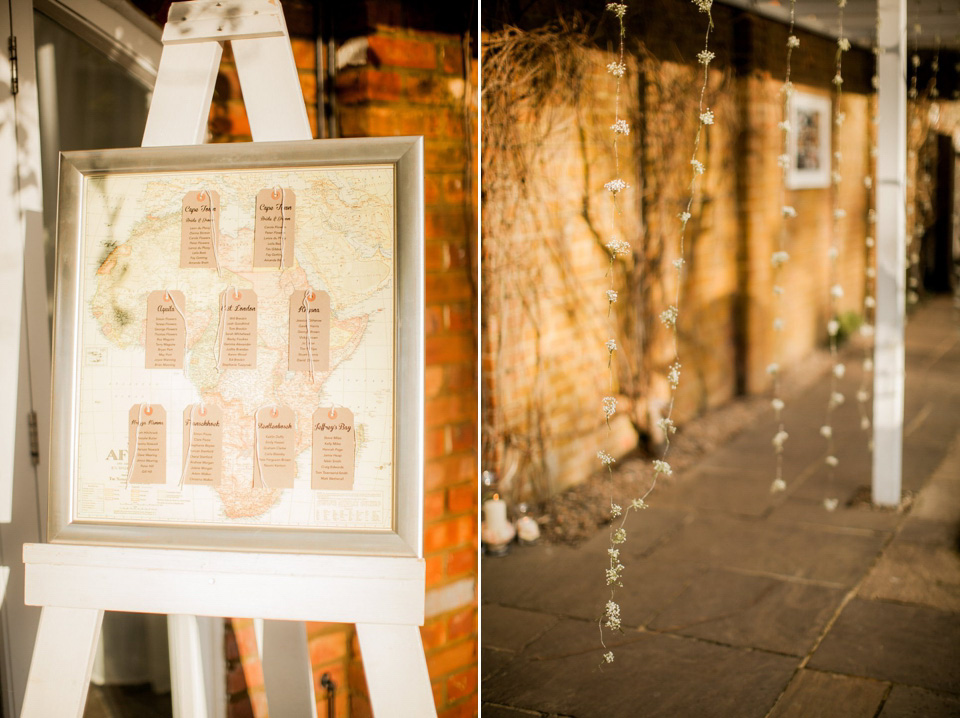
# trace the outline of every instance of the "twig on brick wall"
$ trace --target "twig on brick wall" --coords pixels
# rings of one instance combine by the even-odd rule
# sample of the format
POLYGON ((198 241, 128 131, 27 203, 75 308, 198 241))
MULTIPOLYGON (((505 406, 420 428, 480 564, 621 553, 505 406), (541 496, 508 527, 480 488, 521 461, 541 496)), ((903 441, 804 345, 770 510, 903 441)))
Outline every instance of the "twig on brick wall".
MULTIPOLYGON (((858 408, 861 430, 869 432, 871 426, 869 403, 871 395, 873 364, 873 344, 876 302, 875 298, 876 284, 875 258, 876 188, 876 160, 878 153, 876 128, 878 123, 878 101, 877 90, 879 86, 879 58, 882 51, 879 45, 879 29, 880 23, 878 10, 875 22, 873 52, 875 59, 875 67, 872 79, 873 94, 872 98, 871 135, 872 140, 867 173, 864 178, 864 184, 867 191, 867 217, 868 223, 864 246, 864 261, 865 269, 863 306, 863 321, 860 331, 864 341, 861 379, 857 394, 858 408)), ((867 441, 869 451, 873 450, 873 435, 870 431, 867 441)))
MULTIPOLYGON (((620 547, 626 540, 626 521, 631 512, 647 508, 646 499, 654 489, 659 477, 672 475, 672 469, 666 460, 670 445, 670 436, 675 430, 672 416, 681 370, 677 326, 683 282, 684 240, 696 191, 706 168, 704 162, 698 157, 705 126, 714 124, 714 112, 704 104, 709 80, 709 65, 715 56, 708 46, 713 24, 711 9, 713 0, 692 0, 701 12, 708 16, 703 49, 696 58, 703 67, 703 80, 699 96, 697 129, 689 165, 692 169, 687 207, 679 216, 680 224, 677 259, 673 262, 677 273, 675 302, 660 313, 660 319, 673 335, 674 360, 670 366, 667 379, 671 392, 667 410, 658 423, 665 440, 661 458, 652 461, 653 477, 650 487, 639 497, 634 499, 624 508, 611 501, 611 515, 614 519, 621 517, 619 524, 611 528, 608 564, 605 575, 610 594, 603 614, 598 620, 601 644, 604 648, 603 663, 613 663, 614 653, 606 646, 604 630, 622 631, 620 607, 616 600, 616 589, 621 586, 624 565, 620 559, 620 547)), ((620 81, 626 69, 623 62, 625 29, 623 21, 628 6, 621 3, 609 3, 606 7, 618 17, 620 32, 620 61, 609 65, 608 69, 617 79, 617 116, 612 127, 615 137, 630 131, 622 125, 619 114, 620 81)), ((627 185, 618 177, 604 185, 612 194, 614 215, 620 213, 616 198, 627 185)), ((625 252, 624 242, 615 236, 608 245, 611 257, 611 269, 618 256, 625 252)), ((601 463, 609 469, 614 460, 607 452, 602 450, 597 452, 601 463)), ((608 420, 615 409, 615 400, 611 406, 606 396, 603 401, 603 411, 608 420)), ((616 349, 615 338, 606 343, 611 355, 616 349)), ((615 141, 614 152, 619 150, 615 141)), ((616 163, 619 169, 619 153, 616 163)))
POLYGON ((782 133, 781 152, 779 162, 782 172, 780 199, 780 226, 776 251, 770 256, 774 274, 773 291, 776 310, 773 325, 776 338, 776 352, 773 363, 769 364, 768 371, 772 378, 772 392, 771 405, 774 411, 777 430, 772 440, 776 461, 775 474, 769 490, 773 493, 786 490, 786 483, 783 477, 783 445, 788 436, 785 430, 784 413, 785 404, 783 399, 780 368, 783 361, 783 333, 785 329, 784 308, 784 287, 782 283, 783 268, 789 257, 786 248, 788 225, 797 215, 795 208, 787 204, 787 174, 790 168, 789 146, 792 129, 790 119, 791 99, 793 92, 791 77, 791 67, 793 52, 800 44, 799 38, 794 35, 795 19, 795 0, 790 1, 790 18, 786 48, 786 70, 781 92, 781 120, 779 127, 782 133))
MULTIPOLYGON (((843 54, 850 49, 849 39, 844 36, 844 9, 848 0, 838 0, 839 26, 836 55, 836 71, 832 81, 835 87, 833 122, 835 129, 834 149, 833 153, 834 169, 831 173, 833 203, 831 241, 828 256, 830 266, 829 313, 830 317, 827 327, 832 368, 830 375, 830 392, 827 403, 825 423, 819 429, 826 442, 826 455, 824 460, 830 482, 830 492, 834 487, 835 470, 839 462, 836 453, 832 419, 834 410, 844 402, 845 397, 839 390, 839 380, 845 375, 845 365, 838 359, 839 303, 843 295, 838 268, 839 255, 846 212, 841 206, 842 160, 842 143, 840 137, 845 115, 842 109, 842 64, 843 54)), ((833 512, 838 504, 838 498, 830 496, 824 498, 823 505, 827 511, 833 512)))

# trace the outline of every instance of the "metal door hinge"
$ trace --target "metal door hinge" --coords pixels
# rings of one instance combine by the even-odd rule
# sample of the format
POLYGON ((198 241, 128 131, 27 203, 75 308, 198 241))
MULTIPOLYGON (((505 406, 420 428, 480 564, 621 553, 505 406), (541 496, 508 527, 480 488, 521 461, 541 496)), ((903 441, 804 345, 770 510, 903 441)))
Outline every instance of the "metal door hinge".
POLYGON ((28 413, 28 420, 30 447, 32 465, 37 466, 40 461, 40 451, 38 431, 37 416, 35 410, 28 413))
POLYGON ((10 36, 8 44, 11 72, 11 91, 12 95, 16 95, 18 92, 18 68, 17 45, 16 36, 10 36))

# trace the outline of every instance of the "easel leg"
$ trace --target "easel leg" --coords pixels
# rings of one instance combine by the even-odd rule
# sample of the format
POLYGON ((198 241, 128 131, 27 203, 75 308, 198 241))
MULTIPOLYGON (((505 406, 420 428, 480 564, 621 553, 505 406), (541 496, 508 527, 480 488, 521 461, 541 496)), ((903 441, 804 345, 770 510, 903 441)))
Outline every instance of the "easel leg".
POLYGON ((82 718, 89 686, 94 656, 97 647, 104 611, 95 609, 77 609, 46 606, 42 610, 36 642, 27 683, 21 718, 57 718, 73 716, 82 718))
POLYGON ((373 712, 376 718, 409 718, 436 717, 436 712, 423 647, 418 627, 414 625, 358 624, 356 626, 373 712))
POLYGON ((224 718, 226 714, 225 689, 225 668, 223 664, 223 619, 185 615, 171 615, 167 618, 170 651, 172 702, 174 718, 224 718))
POLYGON ((285 716, 316 717, 316 703, 306 635, 305 623, 299 621, 264 620, 261 651, 264 682, 270 714, 281 718, 285 716))

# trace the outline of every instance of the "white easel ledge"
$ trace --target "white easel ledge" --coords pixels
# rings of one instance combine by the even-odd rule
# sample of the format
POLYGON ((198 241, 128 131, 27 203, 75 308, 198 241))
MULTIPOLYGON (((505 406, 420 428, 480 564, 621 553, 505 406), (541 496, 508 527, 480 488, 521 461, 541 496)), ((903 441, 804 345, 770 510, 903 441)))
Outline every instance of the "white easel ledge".
MULTIPOLYGON (((104 610, 169 614, 175 715, 181 718, 219 718, 208 713, 209 696, 224 687, 203 684, 204 662, 221 659, 216 646, 202 645, 199 616, 266 618, 262 650, 268 702, 274 718, 317 715, 304 628, 302 620, 356 623, 373 712, 377 718, 435 718, 436 712, 419 631, 424 619, 425 564, 422 558, 277 554, 46 544, 25 544, 26 603, 43 607, 22 713, 23 718, 82 717, 104 610)), ((173 3, 163 35, 164 46, 142 146, 203 144, 213 92, 225 40, 231 42, 254 141, 312 139, 283 13, 277 0, 226 0, 173 3)))

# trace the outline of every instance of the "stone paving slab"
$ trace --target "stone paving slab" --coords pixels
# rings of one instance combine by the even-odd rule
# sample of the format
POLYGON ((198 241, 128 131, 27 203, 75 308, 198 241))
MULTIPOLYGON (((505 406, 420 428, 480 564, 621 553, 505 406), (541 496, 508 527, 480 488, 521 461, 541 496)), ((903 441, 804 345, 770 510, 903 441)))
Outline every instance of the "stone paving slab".
POLYGON ((907 686, 895 685, 881 711, 878 718, 957 718, 960 714, 960 697, 947 694, 933 692, 918 688, 907 686))
POLYGON ((481 718, 524 718, 539 717, 545 715, 539 712, 515 709, 503 706, 497 706, 489 704, 485 704, 482 708, 481 713, 481 718))
POLYGON ((484 701, 526 709, 565 714, 582 718, 703 718, 764 718, 795 670, 795 659, 768 653, 731 648, 680 637, 646 633, 629 633, 616 637, 616 661, 600 671, 601 652, 596 625, 565 619, 525 650, 508 674, 480 686, 484 701))
POLYGON ((809 667, 824 670, 902 683, 950 693, 960 693, 960 615, 921 606, 908 606, 880 601, 869 601, 857 598, 848 604, 811 659, 809 667))
POLYGON ((510 665, 516 658, 516 654, 510 651, 506 651, 490 648, 481 644, 480 661, 480 670, 479 675, 481 683, 495 676, 500 673, 510 665))
POLYGON ((826 527, 815 527, 796 524, 790 525, 733 518, 719 515, 701 515, 676 536, 654 551, 651 558, 667 562, 692 562, 717 567, 725 567, 795 578, 804 578, 840 586, 852 586, 864 575, 874 560, 885 539, 881 536, 846 533, 826 527))
POLYGON ((960 612, 960 554, 953 548, 907 543, 894 543, 886 550, 863 583, 858 595, 866 599, 881 599, 928 606, 944 611, 960 612))
POLYGON ((692 584, 649 625, 651 629, 701 638, 729 645, 756 648, 799 656, 806 655, 844 597, 844 590, 758 576, 716 570, 709 572, 692 584))
POLYGON ((556 623, 556 617, 541 613, 501 606, 496 604, 483 604, 481 611, 481 644, 486 647, 516 652, 522 649, 556 623))
POLYGON ((720 468, 701 467, 677 482, 656 493, 655 499, 658 506, 668 506, 692 508, 758 517, 764 515, 778 499, 768 491, 772 479, 765 473, 750 475, 743 473, 736 473, 720 468))
POLYGON ((878 509, 866 504, 855 505, 849 507, 845 504, 841 504, 832 512, 825 510, 822 500, 792 496, 774 508, 768 519, 775 522, 794 523, 801 523, 857 529, 888 533, 892 532, 898 523, 903 520, 903 516, 892 509, 878 509))
POLYGON ((804 669, 798 672, 768 718, 874 718, 890 684, 883 682, 804 669))

